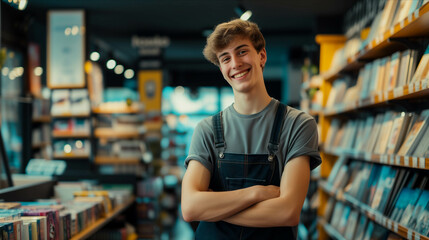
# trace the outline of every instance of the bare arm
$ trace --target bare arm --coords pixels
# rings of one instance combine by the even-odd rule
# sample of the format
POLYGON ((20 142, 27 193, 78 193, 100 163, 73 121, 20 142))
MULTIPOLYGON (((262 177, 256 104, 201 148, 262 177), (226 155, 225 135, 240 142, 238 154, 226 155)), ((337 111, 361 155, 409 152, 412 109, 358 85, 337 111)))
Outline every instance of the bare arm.
POLYGON ((287 164, 286 164, 280 184, 280 196, 276 198, 272 198, 254 205, 228 218, 223 220, 227 222, 238 225, 252 227, 264 227, 287 226, 294 226, 298 224, 301 211, 308 189, 310 178, 309 156, 301 156, 290 160, 287 164))
POLYGON ((181 198, 182 213, 185 221, 218 221, 233 215, 254 204, 261 201, 279 196, 279 188, 276 186, 254 186, 247 188, 231 191, 214 192, 209 191, 210 173, 199 161, 190 161, 182 182, 182 200, 181 198))

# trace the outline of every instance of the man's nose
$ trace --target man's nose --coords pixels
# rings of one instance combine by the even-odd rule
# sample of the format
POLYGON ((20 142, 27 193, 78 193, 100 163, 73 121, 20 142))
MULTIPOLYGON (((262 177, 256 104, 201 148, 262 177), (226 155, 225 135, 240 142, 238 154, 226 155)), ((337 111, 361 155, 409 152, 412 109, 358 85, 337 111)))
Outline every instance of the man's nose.
POLYGON ((230 59, 232 60, 232 64, 233 68, 238 68, 242 66, 242 62, 240 58, 236 56, 234 56, 230 59))

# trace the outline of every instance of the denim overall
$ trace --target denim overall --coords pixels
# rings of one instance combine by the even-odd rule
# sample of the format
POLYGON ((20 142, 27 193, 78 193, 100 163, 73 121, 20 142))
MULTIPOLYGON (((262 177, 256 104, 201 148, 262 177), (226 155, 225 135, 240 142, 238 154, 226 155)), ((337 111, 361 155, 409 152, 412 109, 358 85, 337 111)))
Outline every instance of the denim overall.
MULTIPOLYGON (((269 142, 268 149, 268 154, 242 154, 224 153, 226 146, 223 133, 222 111, 213 117, 213 123, 215 135, 215 143, 218 155, 213 168, 214 170, 210 185, 210 189, 217 191, 229 191, 249 187, 255 185, 273 185, 280 186, 279 162, 276 156, 283 119, 286 106, 279 102, 277 109, 276 115, 269 142)), ((296 239, 295 227, 280 227, 262 228, 244 227, 228 223, 223 221, 217 222, 200 222, 195 235, 197 240, 204 239, 204 240, 241 239, 253 239, 262 240, 267 239, 271 240, 276 239, 296 239)))

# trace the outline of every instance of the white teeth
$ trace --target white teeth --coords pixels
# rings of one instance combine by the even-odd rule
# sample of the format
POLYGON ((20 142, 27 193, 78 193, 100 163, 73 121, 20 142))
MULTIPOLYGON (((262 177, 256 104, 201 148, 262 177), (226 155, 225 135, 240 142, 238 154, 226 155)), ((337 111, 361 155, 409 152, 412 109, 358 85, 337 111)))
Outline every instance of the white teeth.
POLYGON ((235 75, 234 77, 237 78, 244 76, 246 73, 247 75, 247 71, 245 72, 243 72, 235 75))

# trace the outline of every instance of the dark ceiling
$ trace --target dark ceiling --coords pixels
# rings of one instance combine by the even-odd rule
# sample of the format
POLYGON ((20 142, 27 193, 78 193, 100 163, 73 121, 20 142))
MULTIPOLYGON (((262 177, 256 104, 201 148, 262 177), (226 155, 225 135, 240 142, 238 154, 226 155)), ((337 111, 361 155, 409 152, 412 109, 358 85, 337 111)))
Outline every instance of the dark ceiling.
MULTIPOLYGON (((155 36, 168 36, 171 40, 171 45, 164 50, 163 56, 165 65, 173 71, 198 71, 216 69, 203 59, 201 52, 205 42, 203 31, 207 29, 212 29, 214 25, 237 17, 234 9, 240 2, 245 8, 250 9, 253 13, 251 20, 258 24, 266 38, 268 57, 267 69, 272 68, 273 77, 278 75, 276 68, 283 64, 286 52, 297 47, 306 48, 314 51, 317 46, 314 42, 314 38, 317 33, 342 33, 342 18, 344 13, 353 6, 356 0, 248 0, 242 1, 222 0, 81 0, 29 0, 26 11, 42 21, 46 21, 46 12, 51 9, 84 9, 86 13, 86 23, 90 46, 96 45, 107 51, 113 51, 114 56, 125 62, 133 63, 139 58, 137 50, 130 45, 132 36, 150 37, 155 36)), ((270 70, 265 72, 269 75, 270 70)))

